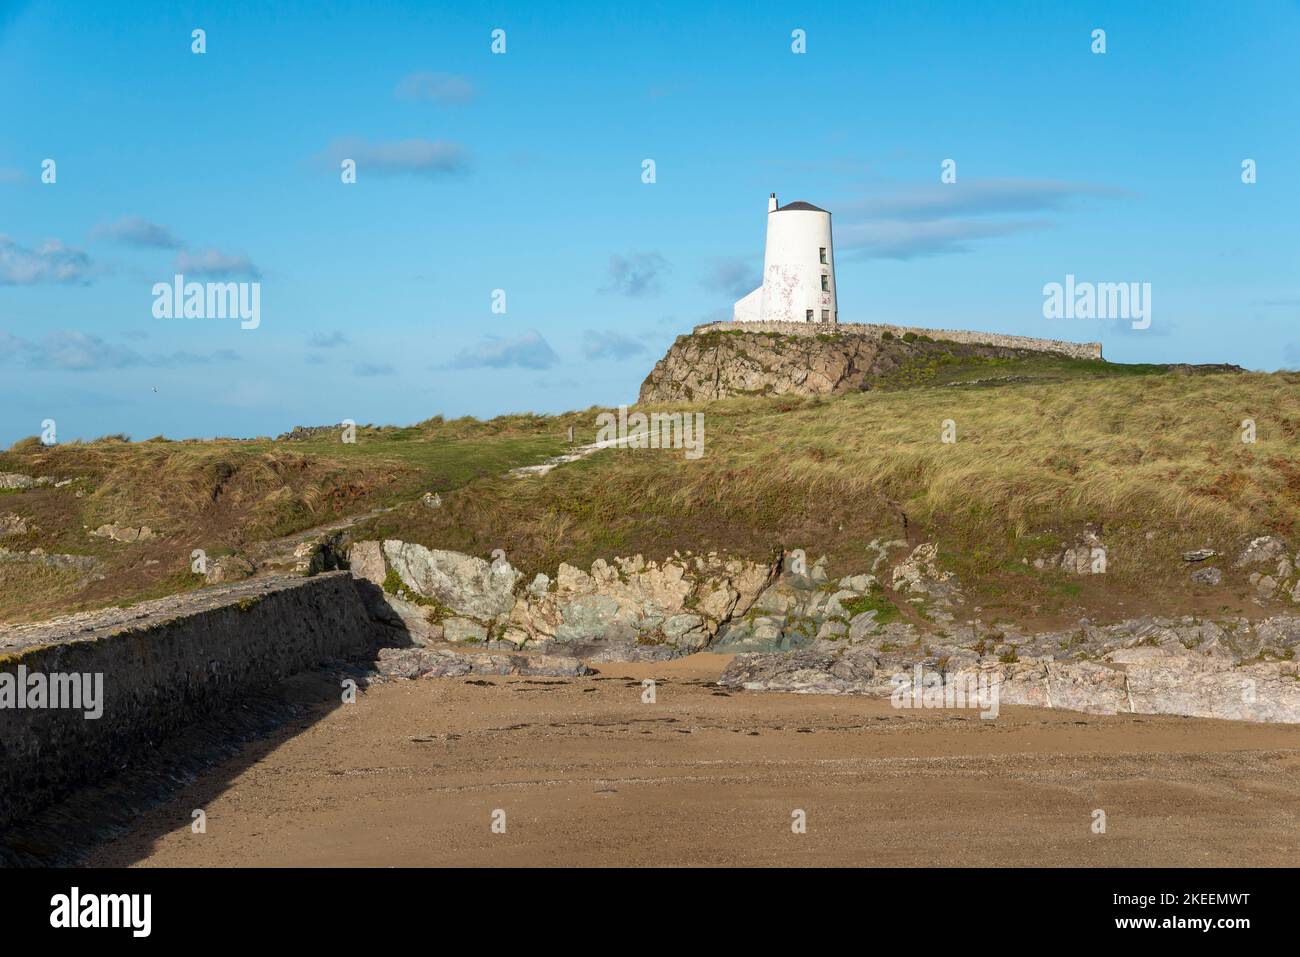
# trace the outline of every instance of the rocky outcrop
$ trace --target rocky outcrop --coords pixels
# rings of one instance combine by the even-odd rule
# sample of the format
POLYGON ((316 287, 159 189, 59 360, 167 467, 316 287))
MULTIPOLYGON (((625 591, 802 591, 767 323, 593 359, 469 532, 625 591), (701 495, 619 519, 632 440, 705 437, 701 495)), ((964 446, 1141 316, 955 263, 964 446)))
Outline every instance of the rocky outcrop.
MULTIPOLYGON (((640 402, 697 401, 749 395, 824 395, 848 393, 871 388, 876 380, 909 364, 943 354, 1013 358, 1051 350, 1027 348, 1034 340, 1024 339, 1022 348, 987 342, 940 341, 936 330, 892 333, 888 327, 821 326, 769 331, 748 328, 767 324, 730 324, 700 327, 692 334, 679 337, 641 385, 640 402)), ((989 340, 1017 338, 989 336, 989 340)))
POLYGON ((500 554, 491 561, 403 541, 357 542, 349 552, 353 573, 384 590, 387 610, 375 610, 423 641, 479 644, 612 660, 672 657, 706 648, 724 624, 745 613, 775 575, 775 567, 720 556, 679 554, 659 562, 638 556, 595 561, 589 571, 561 563, 554 580, 542 573, 524 586, 521 573, 500 554))
POLYGON ((1237 569, 1249 569, 1248 582, 1255 594, 1256 601, 1262 604, 1272 599, 1283 597, 1300 603, 1300 553, 1295 554, 1294 559, 1288 554, 1288 546, 1282 539, 1272 535, 1264 535, 1253 538, 1244 546, 1234 564, 1237 569))
POLYGON ((344 433, 348 426, 344 423, 334 425, 314 426, 310 427, 302 426, 296 426, 289 432, 283 433, 275 437, 275 441, 279 442, 294 441, 305 441, 323 438, 337 439, 344 433))
POLYGON ((863 648, 828 651, 806 649, 777 654, 758 654, 750 653, 738 655, 729 663, 718 682, 720 686, 734 690, 765 691, 808 694, 888 694, 889 684, 875 679, 880 660, 863 648))
POLYGON ((880 640, 834 648, 824 644, 780 654, 742 654, 733 659, 720 679, 721 686, 752 691, 890 696, 901 686, 911 686, 918 668, 955 687, 997 687, 1000 703, 1064 709, 1101 714, 1166 714, 1266 722, 1300 723, 1300 669, 1295 651, 1300 644, 1300 618, 1280 616, 1252 625, 1244 620, 1224 624, 1192 619, 1136 619, 1101 628, 1084 625, 1077 633, 1047 633, 1023 639, 1016 645, 959 642, 952 635, 903 650, 880 640))
POLYGON ((149 542, 159 537, 158 533, 147 525, 136 527, 126 526, 115 523, 102 525, 88 532, 90 536, 95 537, 108 538, 114 541, 125 543, 149 542))
POLYGON ((521 574, 502 558, 490 563, 482 559, 451 551, 426 548, 420 545, 391 540, 383 543, 383 554, 388 564, 415 594, 437 602, 458 616, 487 623, 510 612, 515 603, 513 592, 521 574))
POLYGON ((0 537, 23 535, 28 533, 30 527, 26 519, 15 513, 7 513, 0 516, 0 537))
POLYGON ((902 615, 901 608, 911 608, 919 616, 940 627, 949 625, 962 598, 956 578, 938 564, 938 549, 934 543, 921 543, 903 557, 891 559, 891 552, 908 548, 904 541, 875 541, 868 544, 872 574, 862 573, 835 578, 829 574, 824 556, 809 565, 801 549, 785 555, 781 576, 763 592, 744 615, 735 617, 719 634, 710 650, 730 652, 769 652, 808 648, 824 651, 862 643, 878 642, 888 645, 913 645, 921 639, 917 627, 902 615))
POLYGON ((0 563, 31 563, 58 570, 70 570, 88 575, 94 573, 101 565, 100 560, 92 556, 54 553, 49 553, 38 547, 27 551, 13 550, 0 546, 0 563))
POLYGON ((461 677, 469 675, 518 676, 561 676, 576 677, 591 673, 591 669, 579 659, 571 656, 486 653, 469 653, 420 647, 404 648, 383 648, 379 652, 375 668, 381 676, 391 678, 461 677))
POLYGON ((1190 576, 1190 580, 1194 583, 1213 587, 1221 584, 1223 579, 1221 570, 1215 567, 1206 567, 1193 570, 1190 576))
MULTIPOLYGON (((848 393, 874 388, 879 381, 913 382, 913 371, 924 377, 940 361, 977 357, 1008 359, 1048 355, 1102 361, 1101 345, 976 332, 846 323, 835 325, 769 322, 718 322, 697 326, 690 335, 679 336, 641 385, 640 402, 701 401, 748 395, 823 395, 848 393)), ((1240 366, 1221 364, 1171 364, 1163 367, 1172 374, 1240 373, 1240 366)))
POLYGON ((1105 574, 1107 555, 1106 549, 1098 535, 1093 530, 1085 530, 1077 535, 1073 541, 1064 545, 1052 555, 1034 560, 1034 567, 1040 570, 1055 568, 1074 575, 1105 574))
POLYGON ((205 581, 209 584, 225 584, 239 581, 250 577, 255 574, 256 568, 251 561, 240 555, 225 555, 209 559, 206 564, 205 581))

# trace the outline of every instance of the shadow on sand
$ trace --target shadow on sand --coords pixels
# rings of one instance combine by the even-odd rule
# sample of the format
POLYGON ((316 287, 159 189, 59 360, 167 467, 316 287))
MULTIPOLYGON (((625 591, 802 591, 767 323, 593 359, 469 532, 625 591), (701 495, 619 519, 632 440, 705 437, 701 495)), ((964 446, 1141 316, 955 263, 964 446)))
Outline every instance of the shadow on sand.
MULTIPOLYGON (((353 579, 367 608, 372 610, 373 638, 366 652, 349 660, 327 660, 267 687, 232 698, 180 732, 137 746, 116 773, 94 784, 80 788, 59 801, 0 830, 0 866, 76 866, 93 848, 138 826, 144 813, 185 787, 201 780, 194 804, 196 809, 205 807, 228 788, 231 781, 283 743, 343 706, 342 681, 351 678, 362 692, 374 676, 373 666, 380 648, 414 645, 408 630, 388 620, 381 622, 373 612, 383 600, 380 590, 368 581, 353 579)), ((131 864, 147 856, 161 836, 194 823, 188 819, 163 822, 143 834, 140 844, 129 849, 131 864)))

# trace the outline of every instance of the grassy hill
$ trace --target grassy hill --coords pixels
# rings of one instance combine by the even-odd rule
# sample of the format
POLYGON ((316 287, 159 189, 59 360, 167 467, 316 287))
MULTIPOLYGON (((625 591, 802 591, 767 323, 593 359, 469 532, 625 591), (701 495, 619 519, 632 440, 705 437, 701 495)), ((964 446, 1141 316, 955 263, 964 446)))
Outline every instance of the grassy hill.
POLYGON ((0 494, 0 515, 17 512, 37 528, 23 536, 0 539, 6 547, 95 555, 105 561, 104 581, 84 583, 67 571, 0 563, 0 619, 27 618, 196 586, 187 566, 191 547, 218 554, 346 516, 391 508, 360 523, 356 537, 395 537, 487 556, 496 547, 529 573, 638 551, 651 558, 690 548, 763 557, 782 547, 829 555, 835 572, 869 570, 867 543, 874 540, 938 541, 943 561, 958 575, 972 610, 1035 620, 1155 610, 1251 611, 1243 583, 1231 576, 1217 591, 1191 586, 1179 554, 1204 545, 1226 550, 1245 537, 1271 532, 1295 544, 1300 520, 1300 374, 1209 373, 1042 357, 1029 359, 933 358, 882 380, 873 390, 837 397, 744 398, 670 408, 705 412, 706 454, 693 462, 677 450, 607 450, 539 476, 520 479, 504 473, 562 451, 570 425, 579 444, 595 438, 597 408, 554 417, 515 416, 485 421, 436 419, 407 428, 360 428, 354 446, 327 432, 303 440, 98 442, 45 448, 28 439, 0 455, 0 470, 78 480, 71 486, 0 494), (1032 566, 1087 528, 1100 535, 1108 550, 1107 575, 1077 577, 1032 566), (107 522, 146 524, 163 532, 160 541, 130 545, 88 537, 85 530, 107 522), (429 489, 441 493, 443 507, 431 510, 417 501, 429 489), (1257 442, 1242 443, 1241 422, 1256 420, 1257 442), (957 442, 940 442, 944 419, 955 423, 957 442))

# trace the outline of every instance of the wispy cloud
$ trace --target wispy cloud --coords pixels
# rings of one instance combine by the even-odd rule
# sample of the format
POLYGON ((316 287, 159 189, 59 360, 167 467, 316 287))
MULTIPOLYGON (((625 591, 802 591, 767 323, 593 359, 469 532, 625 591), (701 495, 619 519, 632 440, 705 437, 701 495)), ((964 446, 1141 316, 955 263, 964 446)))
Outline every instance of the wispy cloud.
POLYGON ((153 222, 136 215, 126 215, 114 222, 96 227, 91 233, 94 237, 107 239, 135 247, 178 250, 174 264, 175 272, 201 277, 216 278, 238 278, 261 279, 262 271, 245 254, 224 252, 213 248, 201 249, 192 248, 166 225, 153 222))
POLYGON ((373 377, 390 376, 395 374, 394 368, 391 364, 383 363, 358 362, 354 364, 353 371, 356 376, 363 377, 373 377))
POLYGON ((467 103, 475 98, 477 91, 472 82, 465 77, 446 73, 428 72, 415 72, 403 78, 397 86, 395 93, 401 99, 450 105, 467 103))
POLYGON ((315 348, 334 348, 343 345, 348 344, 349 340, 344 334, 336 330, 327 333, 323 332, 318 332, 312 335, 307 342, 309 346, 315 348))
POLYGON ((1063 209, 1073 201, 1086 197, 1116 198, 1129 195, 1126 190, 1094 184, 1032 179, 971 179, 949 184, 933 184, 883 196, 869 198, 840 208, 836 212, 905 220, 927 220, 955 217, 1038 212, 1063 209))
POLYGON ((618 332, 598 330, 585 330, 582 348, 584 356, 589 359, 623 359, 646 352, 646 346, 636 339, 618 332))
POLYGON ((670 269, 667 262, 658 252, 630 253, 626 256, 612 255, 609 262, 609 283, 598 291, 604 293, 617 294, 635 298, 658 295, 661 290, 661 276, 670 269))
POLYGON ((0 234, 0 285, 32 285, 43 283, 88 284, 93 273, 91 260, 84 251, 68 246, 56 239, 47 240, 33 249, 21 246, 8 237, 0 234))
POLYGON ((180 249, 184 244, 167 226, 151 222, 139 216, 124 216, 115 222, 99 226, 91 234, 98 238, 106 238, 133 246, 172 249, 180 249))
POLYGON ((921 257, 967 252, 979 241, 1053 226, 1053 220, 1043 214, 1060 212, 1082 200, 1128 196, 1125 190, 1094 184, 1032 179, 983 179, 925 186, 837 206, 836 240, 838 248, 873 258, 912 259, 921 257))
POLYGON ((543 337, 534 329, 518 337, 503 339, 489 338, 460 351, 448 365, 453 368, 469 368, 482 367, 501 368, 514 367, 536 369, 545 369, 558 362, 558 357, 543 337))
POLYGON ((28 340, 8 334, 0 334, 0 362, 16 359, 29 368, 48 371, 92 371, 138 367, 152 367, 159 368, 207 364, 239 360, 239 354, 227 348, 204 354, 180 350, 169 353, 141 353, 133 349, 109 342, 96 335, 75 331, 56 331, 48 334, 40 340, 28 340))
POLYGON ((261 270, 244 254, 229 254, 210 248, 203 251, 182 250, 176 257, 175 268, 178 273, 215 278, 243 277, 250 279, 257 279, 261 277, 261 270))
POLYGON ((323 154, 335 171, 345 158, 356 161, 358 177, 373 174, 383 176, 411 175, 432 178, 463 173, 469 169, 469 157, 465 148, 456 143, 415 138, 399 141, 371 143, 357 138, 334 140, 323 154))
POLYGON ((761 270, 754 267, 749 257, 729 257, 715 260, 709 273, 702 281, 704 287, 722 291, 732 298, 741 298, 762 285, 761 270))
POLYGON ((967 252, 974 241, 1048 227, 1048 223, 1030 220, 1013 220, 985 221, 958 219, 939 219, 924 221, 878 220, 836 227, 836 244, 838 249, 860 252, 869 258, 908 260, 928 256, 967 252))
POLYGON ((26 340, 0 329, 0 361, 6 360, 20 353, 26 344, 26 340))

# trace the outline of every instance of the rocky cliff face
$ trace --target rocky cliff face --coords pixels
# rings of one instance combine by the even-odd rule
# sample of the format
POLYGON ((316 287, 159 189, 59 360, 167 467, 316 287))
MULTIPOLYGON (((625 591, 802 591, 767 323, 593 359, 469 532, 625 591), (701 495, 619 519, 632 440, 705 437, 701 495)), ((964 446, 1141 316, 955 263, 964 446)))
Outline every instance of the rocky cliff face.
MULTIPOLYGON (((963 593, 953 574, 940 567, 936 543, 872 542, 856 575, 833 577, 824 557, 810 563, 799 549, 770 566, 719 556, 676 555, 657 563, 638 556, 595 561, 590 572, 562 564, 554 582, 541 573, 529 584, 508 564, 398 541, 356 543, 352 550, 353 574, 389 587, 379 614, 396 615, 409 645, 380 650, 377 669, 386 678, 525 673, 583 675, 588 662, 667 659, 705 649, 737 656, 719 680, 724 687, 755 691, 889 696, 921 668, 954 685, 996 689, 1002 703, 1101 713, 1175 714, 1236 720, 1300 723, 1300 617, 1285 614, 1262 620, 1142 617, 1100 627, 1086 620, 1064 631, 1022 632, 1012 624, 958 620, 963 593), (900 612, 900 604, 917 610, 916 620, 900 612)), ((1253 540, 1241 560, 1253 560, 1273 538, 1253 540)))
POLYGON ((641 556, 596 561, 589 572, 561 563, 554 581, 542 573, 529 582, 502 558, 489 563, 481 558, 394 540, 356 543, 350 550, 352 573, 385 589, 388 610, 402 619, 401 630, 417 643, 469 644, 496 650, 528 649, 605 660, 660 659, 693 652, 707 646, 726 623, 745 612, 777 573, 774 566, 711 555, 679 555, 661 562, 647 561, 641 556))
POLYGON ((1041 350, 1028 350, 993 344, 939 341, 909 333, 904 335, 839 332, 812 336, 763 331, 728 331, 702 331, 679 337, 641 385, 640 402, 712 400, 736 396, 759 395, 821 395, 846 393, 870 388, 873 382, 907 365, 940 355, 1008 358, 1041 354, 1041 350))

